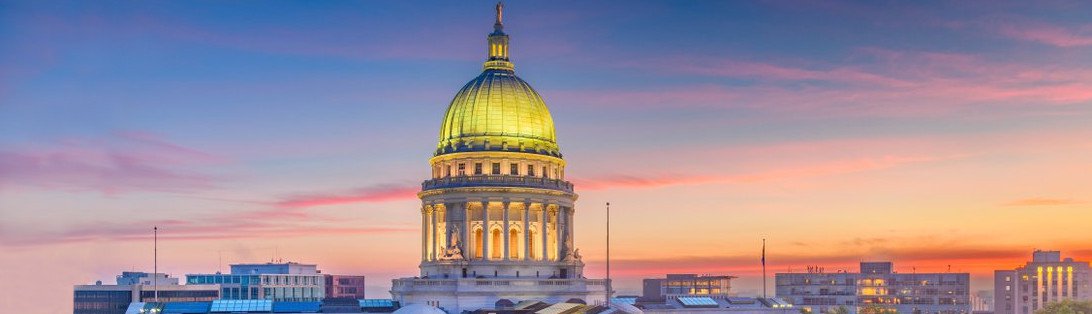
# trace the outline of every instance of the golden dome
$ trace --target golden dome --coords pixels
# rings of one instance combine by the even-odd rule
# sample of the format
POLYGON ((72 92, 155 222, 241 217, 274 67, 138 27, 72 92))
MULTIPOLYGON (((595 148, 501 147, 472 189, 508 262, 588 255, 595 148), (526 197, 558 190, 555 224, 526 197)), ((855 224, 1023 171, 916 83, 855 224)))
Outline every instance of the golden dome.
POLYGON ((508 59, 508 36, 501 31, 503 27, 498 16, 495 31, 489 35, 489 59, 485 62, 483 72, 464 86, 455 96, 448 108, 441 127, 436 155, 468 151, 509 151, 534 153, 560 157, 552 118, 542 97, 526 82, 515 75, 513 65, 508 59))

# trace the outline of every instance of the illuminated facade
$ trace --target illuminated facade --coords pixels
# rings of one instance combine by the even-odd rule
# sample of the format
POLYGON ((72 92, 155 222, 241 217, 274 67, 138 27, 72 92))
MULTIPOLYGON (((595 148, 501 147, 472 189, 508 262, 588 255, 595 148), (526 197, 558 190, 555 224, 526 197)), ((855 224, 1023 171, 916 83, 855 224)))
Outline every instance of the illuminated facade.
POLYGON ((909 314, 965 314, 971 312, 969 289, 970 273, 895 273, 891 262, 862 262, 858 273, 843 272, 827 273, 818 268, 811 268, 805 273, 777 273, 775 280, 777 297, 781 298, 799 308, 807 309, 815 313, 824 313, 839 307, 844 307, 852 314, 869 307, 909 314))
POLYGON ((186 274, 187 285, 204 284, 214 284, 221 286, 221 298, 228 300, 262 300, 285 301, 320 301, 325 298, 325 277, 318 270, 316 265, 289 262, 285 263, 239 264, 230 265, 231 274, 186 274))
POLYGON ((1088 280, 1092 278, 1090 274, 1089 261, 1075 261, 1071 258, 1061 259, 1060 251, 1042 251, 1036 250, 1031 261, 1014 270, 995 270, 994 313, 1001 314, 1030 314, 1041 308, 1048 303, 1064 300, 1092 300, 1092 292, 1088 280))
POLYGON ((718 299, 727 299, 731 291, 731 280, 737 277, 732 276, 718 275, 676 274, 667 274, 665 278, 649 278, 643 280, 643 293, 642 298, 651 301, 656 301, 689 296, 706 296, 718 299))
POLYGON ((421 234, 420 277, 393 280, 392 297, 403 304, 421 303, 439 307, 453 313, 492 307, 501 299, 517 302, 524 300, 539 300, 552 303, 576 298, 591 304, 603 301, 606 281, 585 279, 579 251, 574 246, 573 227, 576 195, 571 184, 565 180, 565 164, 556 139, 552 117, 541 96, 527 83, 515 75, 514 66, 509 59, 509 36, 503 32, 501 5, 498 5, 494 31, 488 35, 488 57, 481 74, 469 82, 455 95, 442 121, 437 147, 430 161, 432 177, 422 183, 421 234))
POLYGON ((132 302, 150 302, 158 300, 160 302, 205 302, 220 299, 220 285, 200 285, 192 284, 182 285, 176 284, 158 285, 146 284, 142 282, 132 283, 122 283, 122 276, 119 276, 119 285, 104 285, 100 283, 93 285, 75 285, 73 293, 73 314, 124 314, 132 302))

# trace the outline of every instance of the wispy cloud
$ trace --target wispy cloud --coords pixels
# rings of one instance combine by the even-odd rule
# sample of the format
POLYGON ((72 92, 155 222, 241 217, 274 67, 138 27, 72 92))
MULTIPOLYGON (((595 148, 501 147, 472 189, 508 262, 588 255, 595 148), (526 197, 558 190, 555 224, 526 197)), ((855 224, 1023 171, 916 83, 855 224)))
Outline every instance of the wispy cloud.
MULTIPOLYGON (((771 251, 767 252, 767 267, 783 271, 794 269, 800 270, 809 265, 825 266, 829 272, 841 270, 856 271, 858 262, 882 260, 896 262, 896 266, 903 268, 916 267, 918 271, 944 271, 949 264, 956 270, 979 272, 989 272, 1000 262, 1018 262, 1029 254, 1030 248, 1014 247, 997 247, 960 245, 937 247, 914 245, 885 244, 870 246, 858 249, 844 248, 836 252, 826 252, 811 254, 771 251)), ((709 256, 687 256, 644 258, 616 258, 611 261, 621 275, 637 276, 658 275, 675 272, 697 272, 728 273, 736 275, 751 275, 759 273, 761 268, 759 250, 751 255, 709 256)), ((588 260, 589 264, 599 264, 601 260, 588 260)))
POLYGON ((998 28, 998 32, 1003 35, 1011 38, 1065 48, 1088 46, 1092 46, 1092 24, 1088 24, 1070 28, 1042 23, 1022 23, 1018 24, 1006 24, 1002 25, 998 28))
POLYGON ((337 235, 381 234, 416 232, 420 230, 416 227, 396 225, 390 226, 369 226, 349 227, 295 223, 282 219, 270 219, 265 220, 235 221, 203 221, 175 220, 136 221, 124 223, 105 223, 101 222, 75 226, 60 232, 44 232, 21 229, 17 231, 11 226, 5 226, 0 245, 14 248, 61 244, 80 243, 101 241, 114 242, 149 240, 152 234, 152 226, 159 226, 159 239, 164 240, 190 241, 195 240, 217 240, 249 238, 337 235))
POLYGON ((891 50, 873 47, 862 47, 846 60, 839 62, 822 61, 744 60, 727 56, 688 55, 635 61, 621 61, 616 67, 641 69, 660 76, 700 76, 744 80, 746 84, 732 84, 710 81, 635 90, 617 89, 576 90, 560 91, 554 95, 566 102, 605 106, 644 107, 748 108, 777 112, 792 112, 833 116, 911 116, 942 115, 980 107, 1004 107, 1043 108, 1047 106, 1082 104, 1092 100, 1092 68, 991 61, 979 56, 966 54, 891 50))
POLYGON ((419 190, 420 192, 420 186, 414 185, 405 185, 383 184, 339 193, 313 194, 293 196, 285 198, 275 203, 280 207, 297 208, 362 203, 381 202, 414 198, 419 190))
POLYGON ((1083 204, 1084 202, 1072 199, 1047 198, 1041 197, 1035 197, 1031 198, 1027 198, 1014 200, 1004 203, 1005 206, 1055 206, 1070 205, 1083 204))
POLYGON ((34 187, 65 190, 90 190, 110 194, 137 191, 189 191, 213 188, 217 178, 192 170, 189 166, 221 162, 222 158, 174 143, 153 134, 140 132, 119 132, 103 138, 68 138, 42 146, 29 146, 0 150, 0 188, 21 187, 34 187))
POLYGON ((674 174, 642 176, 614 174, 588 178, 576 178, 572 181, 581 189, 589 190, 623 188, 652 188, 679 185, 724 184, 741 184, 815 177, 884 169, 911 164, 935 161, 953 157, 895 156, 890 155, 878 157, 849 159, 770 168, 759 172, 737 174, 705 175, 686 175, 674 174))

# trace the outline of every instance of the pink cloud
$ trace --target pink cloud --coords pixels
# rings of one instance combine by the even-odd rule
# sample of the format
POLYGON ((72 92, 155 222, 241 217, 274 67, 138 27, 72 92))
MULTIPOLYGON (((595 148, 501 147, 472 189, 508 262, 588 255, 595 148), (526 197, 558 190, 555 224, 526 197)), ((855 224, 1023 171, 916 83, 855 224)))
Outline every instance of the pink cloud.
POLYGON ((903 156, 882 156, 809 163, 796 165, 773 167, 757 172, 739 174, 707 175, 669 175, 651 176, 609 175, 593 178, 577 178, 573 180, 579 189, 592 190, 622 188, 654 188, 679 185, 728 184, 740 184, 797 179, 804 178, 825 176, 884 169, 910 164, 935 161, 945 159, 937 157, 903 156))
POLYGON ((383 202, 397 200, 411 199, 416 197, 416 193, 420 191, 420 186, 396 185, 379 185, 342 193, 330 194, 320 194, 304 195, 289 197, 276 202, 276 206, 291 208, 311 207, 360 203, 383 202))
POLYGON ((172 143, 162 138, 146 133, 116 133, 109 137, 96 139, 68 138, 46 146, 27 146, 10 150, 0 150, 0 188, 31 186, 50 189, 71 190, 91 190, 109 194, 136 191, 189 191, 213 188, 215 179, 211 176, 205 175, 187 168, 191 166, 223 161, 213 155, 172 143))
POLYGON ((573 90, 552 92, 553 97, 561 98, 562 102, 603 106, 646 107, 744 108, 804 114, 811 116, 913 116, 942 115, 980 107, 1000 107, 1035 108, 1039 111, 1058 110, 1047 107, 1080 104, 1092 101, 1092 68, 997 62, 973 55, 949 53, 897 51, 877 48, 860 48, 850 60, 864 59, 869 62, 840 63, 836 62, 755 62, 728 57, 688 55, 616 64, 620 67, 641 69, 663 75, 694 75, 753 80, 755 84, 727 85, 706 83, 637 90, 573 90))
POLYGON ((1092 46, 1092 24, 1085 25, 1074 29, 1068 29, 1063 27, 1051 25, 1035 23, 1023 23, 1023 25, 1011 25, 1007 24, 999 27, 998 32, 1005 36, 1016 39, 1040 43, 1063 48, 1087 46, 1092 46))
POLYGON ((306 224, 281 217, 265 217, 261 220, 233 220, 228 217, 220 217, 202 221, 172 220, 138 221, 126 223, 108 223, 100 222, 70 227, 61 232, 41 232, 23 229, 17 230, 6 226, 1 244, 10 247, 24 247, 102 241, 116 242, 125 241, 148 241, 152 235, 152 226, 159 226, 159 239, 169 241, 216 240, 272 237, 377 234, 404 233, 420 231, 418 227, 397 225, 387 226, 343 227, 324 224, 306 224))

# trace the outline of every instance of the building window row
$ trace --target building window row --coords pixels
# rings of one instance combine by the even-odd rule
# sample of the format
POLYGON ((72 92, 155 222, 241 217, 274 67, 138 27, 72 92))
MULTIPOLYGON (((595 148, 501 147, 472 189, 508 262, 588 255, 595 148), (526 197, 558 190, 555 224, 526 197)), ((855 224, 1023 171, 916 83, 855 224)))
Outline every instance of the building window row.
POLYGON ((474 161, 450 161, 442 164, 437 164, 433 166, 433 178, 440 178, 457 176, 478 175, 500 175, 505 174, 514 176, 518 176, 522 175, 532 177, 539 177, 557 179, 563 179, 564 175, 563 168, 548 162, 519 162, 506 164, 502 162, 474 161))

